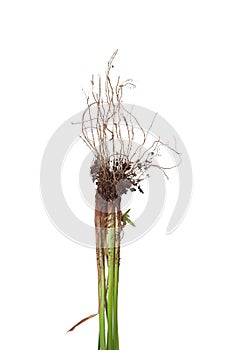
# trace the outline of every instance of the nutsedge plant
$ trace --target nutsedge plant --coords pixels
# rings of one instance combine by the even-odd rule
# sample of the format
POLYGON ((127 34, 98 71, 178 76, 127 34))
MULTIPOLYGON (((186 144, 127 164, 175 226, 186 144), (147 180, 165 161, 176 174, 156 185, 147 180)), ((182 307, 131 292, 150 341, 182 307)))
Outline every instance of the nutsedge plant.
POLYGON ((96 249, 96 255, 98 278, 98 314, 91 315, 82 320, 68 331, 72 331, 82 323, 97 315, 99 319, 99 333, 98 350, 119 350, 118 317, 118 294, 121 241, 126 225, 135 226, 129 215, 130 209, 123 213, 121 209, 121 200, 123 195, 130 191, 143 193, 141 182, 149 176, 148 169, 157 168, 168 179, 167 171, 177 166, 180 161, 180 153, 158 138, 154 139, 148 146, 150 131, 156 119, 156 114, 152 119, 147 130, 142 127, 132 112, 127 110, 122 101, 123 93, 126 88, 136 87, 130 78, 122 82, 119 75, 113 84, 111 75, 113 67, 113 62, 118 51, 115 51, 108 62, 104 82, 99 75, 96 79, 92 74, 90 93, 85 94, 87 106, 83 113, 81 121, 71 122, 75 124, 81 123, 82 133, 80 137, 93 154, 93 161, 89 171, 96 189, 94 221, 95 227, 96 249), (160 151, 161 147, 167 148, 178 156, 178 162, 173 167, 163 167, 157 164, 155 160, 160 151), (139 145, 136 140, 136 133, 142 140, 139 145))

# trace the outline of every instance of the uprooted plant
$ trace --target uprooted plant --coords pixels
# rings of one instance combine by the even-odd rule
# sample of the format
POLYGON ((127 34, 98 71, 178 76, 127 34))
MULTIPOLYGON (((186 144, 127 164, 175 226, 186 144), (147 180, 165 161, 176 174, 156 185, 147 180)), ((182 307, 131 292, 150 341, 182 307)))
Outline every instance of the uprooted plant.
MULTIPOLYGON (((144 193, 141 185, 142 181, 147 178, 149 169, 156 168, 168 178, 167 171, 177 166, 180 162, 180 153, 158 138, 154 138, 150 141, 150 131, 156 119, 156 114, 150 122, 147 131, 142 127, 133 113, 126 108, 122 101, 123 93, 126 88, 136 87, 131 79, 121 81, 120 75, 113 84, 111 76, 114 61, 117 51, 115 51, 108 62, 104 84, 99 75, 97 79, 92 75, 91 81, 91 93, 85 94, 87 106, 83 113, 81 121, 73 122, 73 124, 81 123, 82 129, 81 137, 93 154, 93 162, 90 169, 90 174, 96 187, 95 204, 95 219, 96 251, 98 278, 99 322, 99 341, 98 350, 119 350, 118 319, 118 293, 121 239, 124 228, 127 224, 134 225, 129 216, 129 208, 124 214, 121 209, 121 197, 128 192, 138 191, 144 193), (155 160, 162 147, 174 153, 178 160, 176 164, 170 167, 162 167, 155 160), (136 141, 140 139, 140 144, 136 141)), ((69 330, 72 331, 79 325, 95 315, 90 315, 69 330)))

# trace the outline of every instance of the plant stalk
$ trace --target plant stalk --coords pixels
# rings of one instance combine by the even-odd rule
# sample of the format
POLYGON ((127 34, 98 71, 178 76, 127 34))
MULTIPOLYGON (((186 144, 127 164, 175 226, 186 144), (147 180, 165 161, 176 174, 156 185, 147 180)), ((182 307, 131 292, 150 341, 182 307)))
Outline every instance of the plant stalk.
MULTIPOLYGON (((119 350, 119 344, 118 325, 118 293, 119 275, 119 262, 117 257, 115 257, 115 261, 114 284, 114 291, 113 300, 114 298, 113 304, 113 308, 114 320, 113 318, 114 326, 114 346, 115 344, 114 350, 119 350)), ((119 247, 116 247, 115 250, 115 254, 118 255, 119 249, 119 247)))
POLYGON ((101 200, 96 193, 95 214, 95 220, 96 242, 96 255, 97 261, 98 283, 98 289, 99 311, 99 350, 107 350, 106 346, 105 325, 105 298, 106 292, 105 271, 105 260, 103 244, 103 239, 104 239, 103 235, 105 231, 102 228, 102 219, 101 221, 102 214, 102 210, 101 206, 102 206, 101 200))
POLYGON ((108 326, 107 350, 114 350, 114 342, 113 325, 114 327, 113 320, 113 303, 114 281, 114 273, 115 263, 114 265, 115 257, 114 238, 115 228, 109 228, 108 231, 108 301, 107 306, 108 326))
POLYGON ((116 205, 116 220, 115 224, 116 228, 115 233, 115 262, 114 287, 114 302, 113 307, 114 311, 114 329, 115 345, 115 349, 113 350, 119 350, 119 342, 118 321, 118 296, 119 276, 120 256, 120 244, 121 224, 121 216, 120 203, 121 201, 120 196, 119 198, 116 205))

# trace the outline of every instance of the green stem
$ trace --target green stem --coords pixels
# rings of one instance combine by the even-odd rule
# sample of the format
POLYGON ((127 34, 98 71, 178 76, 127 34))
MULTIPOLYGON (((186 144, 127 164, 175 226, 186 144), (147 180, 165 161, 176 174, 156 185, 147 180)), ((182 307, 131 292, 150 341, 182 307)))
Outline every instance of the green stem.
POLYGON ((114 273, 114 269, 115 265, 114 263, 115 259, 114 238, 115 229, 113 228, 109 228, 108 231, 108 302, 107 306, 108 324, 108 331, 107 346, 107 350, 114 350, 113 325, 113 303, 114 273))
POLYGON ((100 332, 99 336, 100 350, 106 350, 105 328, 105 287, 106 289, 105 282, 105 270, 104 261, 103 250, 101 247, 100 252, 100 259, 101 263, 100 265, 101 267, 99 285, 99 332, 100 332))
POLYGON ((119 350, 119 344, 118 325, 118 293, 119 275, 119 253, 120 247, 116 246, 115 251, 115 264, 114 283, 114 293, 113 297, 114 299, 113 304, 114 322, 114 343, 115 347, 114 350, 119 350))
POLYGON ((103 205, 99 196, 96 193, 95 214, 95 219, 96 241, 96 257, 97 261, 98 281, 98 288, 99 310, 99 350, 106 350, 105 322, 105 298, 106 292, 105 269, 105 257, 103 245, 104 233, 102 227, 102 207, 103 205))

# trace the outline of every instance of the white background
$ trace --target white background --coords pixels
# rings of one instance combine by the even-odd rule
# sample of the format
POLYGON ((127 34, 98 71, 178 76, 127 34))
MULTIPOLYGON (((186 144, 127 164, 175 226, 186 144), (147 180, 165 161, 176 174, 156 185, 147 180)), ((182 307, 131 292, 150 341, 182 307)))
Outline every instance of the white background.
POLYGON ((125 102, 144 106, 160 113, 175 127, 185 143, 192 159, 194 178, 194 190, 190 209, 183 223, 173 235, 167 236, 157 228, 143 239, 123 250, 121 264, 120 299, 120 332, 121 350, 138 349, 180 350, 215 349, 233 350, 233 286, 232 173, 233 51, 232 46, 233 20, 232 1, 209 1, 205 0, 187 1, 94 1, 10 0, 1 2, 0 10, 1 60, 0 85, 1 213, 0 264, 1 268, 0 345, 1 349, 67 349, 97 349, 97 318, 83 325, 72 334, 65 335, 66 330, 81 319, 97 310, 95 252, 72 243, 55 230, 44 211, 40 197, 39 180, 40 163, 44 149, 50 137, 59 125, 84 107, 85 103, 81 90, 88 85, 91 73, 104 71, 106 61, 115 49, 120 48, 117 68, 124 78, 133 77, 138 87, 127 95, 125 102))

